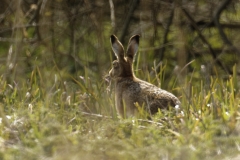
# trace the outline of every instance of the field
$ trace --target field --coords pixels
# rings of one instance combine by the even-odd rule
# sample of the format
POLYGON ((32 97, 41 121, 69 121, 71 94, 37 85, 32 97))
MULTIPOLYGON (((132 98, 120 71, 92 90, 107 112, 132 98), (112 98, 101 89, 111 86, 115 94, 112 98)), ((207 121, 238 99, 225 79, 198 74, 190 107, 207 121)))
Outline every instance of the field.
MULTIPOLYGON (((15 159, 84 159, 153 159, 171 160, 174 159, 178 160, 217 159, 230 159, 237 156, 240 151, 240 139, 239 135, 240 131, 239 123, 240 113, 239 111, 240 97, 238 80, 236 75, 224 79, 220 77, 215 77, 203 78, 193 83, 191 77, 186 78, 184 86, 176 86, 172 89, 181 93, 179 97, 182 103, 182 108, 177 113, 170 111, 160 112, 149 121, 143 116, 126 119, 118 118, 114 105, 114 90, 103 79, 100 81, 89 79, 88 74, 79 77, 79 79, 73 79, 74 82, 62 82, 58 74, 52 75, 46 71, 43 73, 40 68, 36 68, 32 72, 29 80, 24 84, 9 85, 1 78, 0 135, 0 159, 10 160, 15 159)), ((149 80, 156 84, 158 77, 165 77, 161 74, 149 80)), ((235 66, 232 71, 237 71, 235 66)))

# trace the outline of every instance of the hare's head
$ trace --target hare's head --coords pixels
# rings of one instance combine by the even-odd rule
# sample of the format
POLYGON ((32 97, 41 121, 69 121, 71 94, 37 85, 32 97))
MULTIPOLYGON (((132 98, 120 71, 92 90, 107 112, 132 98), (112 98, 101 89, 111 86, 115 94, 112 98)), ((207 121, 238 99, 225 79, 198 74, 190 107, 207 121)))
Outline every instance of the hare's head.
POLYGON ((117 58, 117 60, 113 61, 112 66, 113 64, 111 71, 110 69, 109 74, 112 78, 123 77, 133 77, 134 75, 132 67, 132 64, 134 60, 134 57, 138 50, 139 42, 139 35, 135 35, 130 38, 126 54, 125 53, 123 45, 121 43, 115 35, 112 35, 110 38, 111 43, 113 51, 115 54, 117 58))

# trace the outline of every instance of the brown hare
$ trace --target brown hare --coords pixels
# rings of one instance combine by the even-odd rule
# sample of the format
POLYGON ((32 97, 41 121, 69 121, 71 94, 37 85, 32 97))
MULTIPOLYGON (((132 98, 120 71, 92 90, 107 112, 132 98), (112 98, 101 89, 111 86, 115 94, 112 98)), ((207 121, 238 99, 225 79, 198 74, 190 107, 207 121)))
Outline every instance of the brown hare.
POLYGON ((130 38, 128 46, 126 53, 125 52, 123 46, 116 36, 112 35, 110 39, 113 51, 118 59, 112 62, 112 68, 109 72, 109 76, 115 81, 115 99, 116 107, 118 114, 122 117, 129 117, 133 116, 138 112, 137 105, 141 107, 143 106, 146 111, 151 115, 157 113, 159 109, 166 109, 170 106, 175 107, 176 105, 180 105, 179 99, 171 93, 167 91, 161 89, 156 86, 149 83, 145 81, 138 79, 134 74, 133 69, 133 65, 134 57, 138 51, 139 41, 140 35, 135 35, 130 38))

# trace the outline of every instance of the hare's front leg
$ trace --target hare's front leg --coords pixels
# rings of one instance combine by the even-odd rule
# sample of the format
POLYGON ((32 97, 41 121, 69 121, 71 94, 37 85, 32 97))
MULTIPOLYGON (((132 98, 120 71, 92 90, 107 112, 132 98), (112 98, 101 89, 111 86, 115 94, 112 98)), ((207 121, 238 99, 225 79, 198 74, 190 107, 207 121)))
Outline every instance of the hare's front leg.
POLYGON ((124 110, 123 103, 121 95, 117 94, 115 94, 115 104, 117 112, 123 119, 124 116, 124 110))
POLYGON ((137 109, 135 105, 135 101, 132 101, 134 100, 130 97, 127 97, 123 95, 116 95, 115 99, 116 107, 118 114, 123 118, 128 118, 133 116, 137 113, 137 109))
POLYGON ((124 112, 124 116, 128 117, 127 118, 131 117, 136 116, 136 115, 138 111, 137 110, 137 106, 136 108, 135 103, 139 103, 138 102, 132 94, 129 94, 129 91, 126 91, 122 96, 123 106, 124 112))

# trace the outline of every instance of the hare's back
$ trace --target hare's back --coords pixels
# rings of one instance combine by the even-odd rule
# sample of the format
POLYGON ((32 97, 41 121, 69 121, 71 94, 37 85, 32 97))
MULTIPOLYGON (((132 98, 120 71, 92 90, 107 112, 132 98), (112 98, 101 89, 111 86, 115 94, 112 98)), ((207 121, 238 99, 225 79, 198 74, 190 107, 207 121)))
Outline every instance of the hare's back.
MULTIPOLYGON (((159 88, 149 83, 141 82, 143 83, 140 83, 142 94, 143 97, 144 95, 147 99, 146 100, 150 107, 156 108, 156 111, 158 107, 159 108, 163 109, 164 108, 168 108, 169 106, 174 107, 177 105, 180 105, 180 102, 178 98, 171 93, 165 90, 159 88)), ((151 108, 150 109, 151 111, 151 108)))

